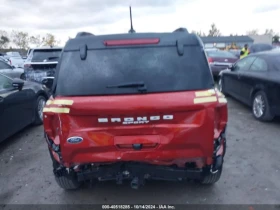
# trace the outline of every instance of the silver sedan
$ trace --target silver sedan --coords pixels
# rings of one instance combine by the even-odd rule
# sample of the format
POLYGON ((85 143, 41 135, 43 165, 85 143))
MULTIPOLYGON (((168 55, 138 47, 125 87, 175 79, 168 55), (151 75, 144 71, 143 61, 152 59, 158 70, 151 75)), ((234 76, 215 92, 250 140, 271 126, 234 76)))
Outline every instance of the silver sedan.
POLYGON ((0 59, 0 73, 2 73, 2 74, 7 76, 11 78, 19 78, 24 79, 24 69, 22 68, 17 68, 15 67, 10 65, 3 60, 5 59, 0 59))

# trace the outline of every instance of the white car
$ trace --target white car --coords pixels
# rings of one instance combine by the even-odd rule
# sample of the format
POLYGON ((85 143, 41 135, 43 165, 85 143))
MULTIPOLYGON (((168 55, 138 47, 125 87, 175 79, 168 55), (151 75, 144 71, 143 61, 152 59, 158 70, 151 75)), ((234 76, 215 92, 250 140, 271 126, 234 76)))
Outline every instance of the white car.
POLYGON ((7 76, 11 78, 19 78, 24 79, 24 69, 22 68, 16 68, 12 66, 7 63, 6 62, 4 59, 0 58, 0 73, 2 73, 2 74, 7 76))
POLYGON ((34 48, 32 49, 28 52, 28 56, 24 64, 25 77, 27 79, 25 80, 41 83, 45 77, 54 77, 57 63, 58 63, 59 58, 63 48, 59 47, 41 47, 39 48, 34 48))
POLYGON ((9 60, 9 64, 12 66, 16 67, 20 67, 23 68, 24 64, 24 60, 18 52, 7 52, 5 56, 4 57, 9 60))

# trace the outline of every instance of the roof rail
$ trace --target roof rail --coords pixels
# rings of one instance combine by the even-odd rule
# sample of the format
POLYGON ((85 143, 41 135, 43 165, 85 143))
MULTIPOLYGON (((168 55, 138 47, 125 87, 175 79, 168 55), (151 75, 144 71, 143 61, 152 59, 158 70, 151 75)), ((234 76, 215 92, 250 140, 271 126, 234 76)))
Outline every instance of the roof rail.
POLYGON ((94 36, 94 34, 87 32, 79 32, 78 34, 77 32, 76 39, 77 37, 90 36, 94 36))
POLYGON ((174 32, 173 30, 173 34, 175 32, 184 32, 188 33, 188 30, 186 28, 180 27, 181 28, 177 28, 174 32))

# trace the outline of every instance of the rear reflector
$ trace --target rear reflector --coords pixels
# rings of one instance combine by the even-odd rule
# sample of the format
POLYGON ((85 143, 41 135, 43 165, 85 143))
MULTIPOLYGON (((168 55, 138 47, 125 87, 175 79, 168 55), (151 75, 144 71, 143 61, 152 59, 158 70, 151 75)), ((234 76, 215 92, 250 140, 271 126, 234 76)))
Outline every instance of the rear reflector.
POLYGON ((104 45, 107 46, 113 46, 130 45, 137 45, 154 44, 158 44, 160 40, 159 38, 156 38, 152 39, 138 39, 122 40, 108 40, 104 41, 104 45))

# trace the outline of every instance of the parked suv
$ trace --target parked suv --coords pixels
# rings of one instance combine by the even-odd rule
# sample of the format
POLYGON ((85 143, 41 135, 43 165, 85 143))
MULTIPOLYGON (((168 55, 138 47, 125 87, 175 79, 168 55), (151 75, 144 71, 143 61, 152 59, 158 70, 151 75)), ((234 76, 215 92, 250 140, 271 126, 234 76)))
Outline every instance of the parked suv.
POLYGON ((62 49, 63 48, 57 47, 44 47, 42 48, 35 48, 30 50, 27 58, 24 65, 25 77, 25 79, 31 81, 35 82, 42 83, 42 80, 46 77, 54 77, 55 73, 56 66, 58 62, 62 49))
POLYGON ((204 184, 211 184, 217 182, 221 176, 226 144, 227 102, 223 95, 214 88, 214 82, 200 38, 196 35, 185 31, 179 32, 169 33, 143 33, 108 35, 97 36, 91 35, 79 36, 67 42, 58 65, 52 91, 52 96, 47 103, 44 109, 44 126, 45 136, 53 163, 55 177, 58 184, 65 189, 77 189, 84 181, 97 180, 101 181, 114 180, 119 184, 126 179, 131 180, 131 187, 136 189, 148 179, 163 180, 196 180, 204 184))

